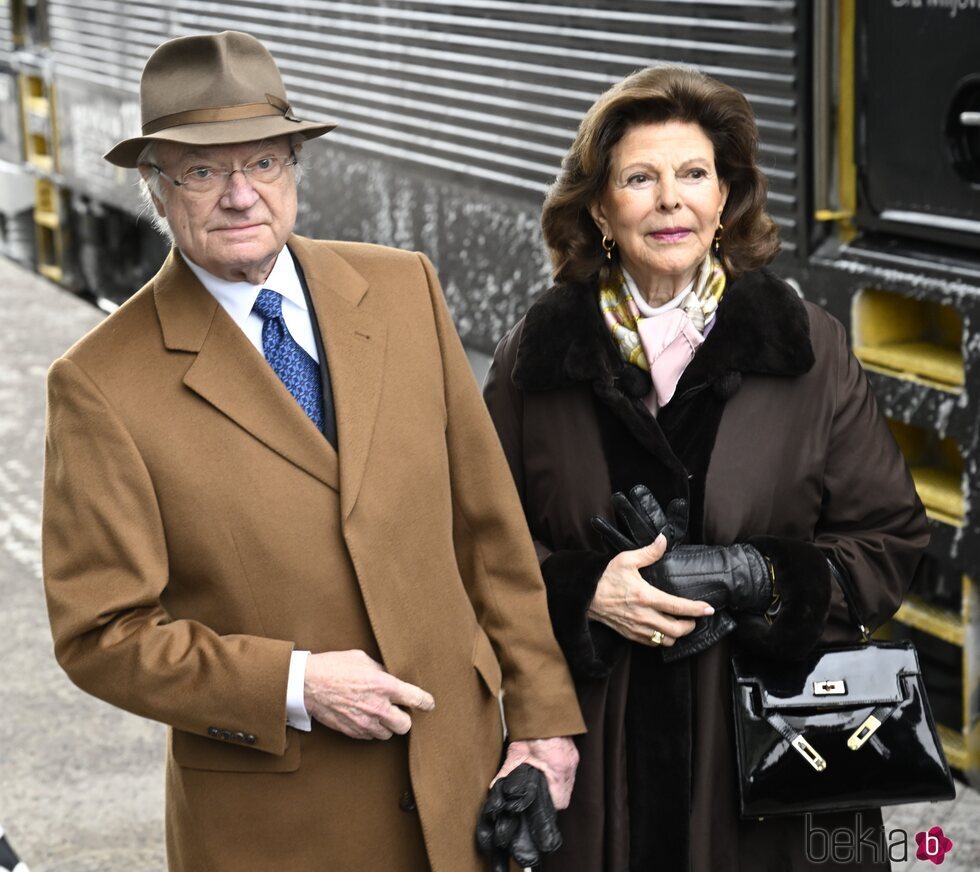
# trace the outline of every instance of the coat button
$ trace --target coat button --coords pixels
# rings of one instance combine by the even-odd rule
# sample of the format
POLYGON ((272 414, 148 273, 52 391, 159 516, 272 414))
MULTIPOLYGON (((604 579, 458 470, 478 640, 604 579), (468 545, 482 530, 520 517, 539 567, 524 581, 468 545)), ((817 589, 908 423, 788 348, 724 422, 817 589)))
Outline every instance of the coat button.
POLYGON ((416 810, 416 803, 412 791, 406 791, 399 797, 399 807, 402 811, 411 812, 416 810))
POLYGON ((257 741, 257 737, 253 734, 246 734, 244 740, 246 744, 250 745, 254 745, 257 741))
POLYGON ((241 732, 235 732, 232 737, 235 742, 244 743, 246 739, 245 733, 241 732))
POLYGON ((212 727, 207 728, 207 733, 209 737, 216 738, 220 736, 220 730, 216 727, 212 727))
POLYGON ((232 733, 227 730, 220 730, 220 735, 221 739, 226 741, 230 741, 232 737, 232 733))

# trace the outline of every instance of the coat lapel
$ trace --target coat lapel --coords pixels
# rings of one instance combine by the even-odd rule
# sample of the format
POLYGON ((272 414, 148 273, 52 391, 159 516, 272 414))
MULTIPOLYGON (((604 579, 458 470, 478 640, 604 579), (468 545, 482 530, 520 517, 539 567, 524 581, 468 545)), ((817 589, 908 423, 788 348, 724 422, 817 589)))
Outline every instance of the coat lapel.
POLYGON ((288 244, 303 269, 318 318, 328 362, 337 420, 341 506, 344 520, 349 516, 356 502, 366 466, 379 407, 386 352, 386 325, 381 295, 368 293, 368 281, 344 259, 324 244, 293 236, 288 244))
POLYGON ((266 362, 224 310, 199 282, 176 251, 172 251, 154 282, 154 296, 165 345, 171 351, 191 353, 197 355, 184 375, 184 384, 273 451, 334 489, 339 487, 337 457, 329 443, 315 427, 266 362))

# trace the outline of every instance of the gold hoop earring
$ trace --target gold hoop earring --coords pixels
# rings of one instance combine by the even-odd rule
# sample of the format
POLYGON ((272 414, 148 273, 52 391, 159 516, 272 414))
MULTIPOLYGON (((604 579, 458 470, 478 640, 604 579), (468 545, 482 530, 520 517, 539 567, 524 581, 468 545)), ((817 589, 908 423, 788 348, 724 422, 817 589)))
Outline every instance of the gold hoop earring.
POLYGON ((721 236, 724 226, 721 222, 719 222, 713 242, 714 250, 716 254, 720 253, 721 236))
POLYGON ((605 253, 606 261, 611 261, 612 257, 612 253, 616 245, 616 243, 614 239, 603 234, 601 245, 605 253))

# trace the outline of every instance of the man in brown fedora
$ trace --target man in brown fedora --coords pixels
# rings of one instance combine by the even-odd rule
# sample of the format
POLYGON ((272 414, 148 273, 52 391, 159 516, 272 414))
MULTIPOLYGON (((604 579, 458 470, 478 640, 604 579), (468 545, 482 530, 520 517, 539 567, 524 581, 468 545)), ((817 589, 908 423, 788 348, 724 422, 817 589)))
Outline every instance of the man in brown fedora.
POLYGON ((583 730, 573 689, 550 629, 542 582, 512 480, 431 267, 423 255, 361 244, 312 241, 293 234, 297 200, 295 166, 304 142, 333 128, 294 117, 274 60, 247 34, 227 32, 169 40, 150 56, 141 83, 142 135, 117 144, 106 157, 118 166, 138 168, 175 245, 156 277, 51 366, 43 532, 45 582, 57 658, 75 683, 112 704, 170 725, 167 773, 167 840, 170 869, 186 872, 233 870, 464 872, 481 868, 473 836, 478 811, 501 761, 503 717, 511 739, 506 770, 525 760, 544 771, 557 806, 567 804, 577 758, 569 736, 583 730))

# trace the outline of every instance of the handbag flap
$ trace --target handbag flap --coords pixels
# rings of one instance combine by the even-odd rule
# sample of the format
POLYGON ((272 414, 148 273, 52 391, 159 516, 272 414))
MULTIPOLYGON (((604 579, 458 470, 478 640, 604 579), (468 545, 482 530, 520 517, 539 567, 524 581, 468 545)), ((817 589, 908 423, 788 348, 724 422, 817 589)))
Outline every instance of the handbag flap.
POLYGON ((895 643, 876 643, 815 651, 802 661, 778 661, 752 655, 738 654, 732 660, 734 677, 739 684, 755 686, 763 710, 779 710, 833 706, 898 703, 904 698, 900 675, 919 675, 920 670, 914 646, 909 642, 895 643))

